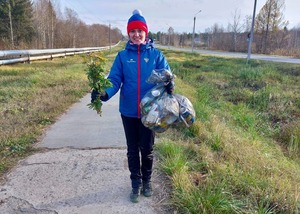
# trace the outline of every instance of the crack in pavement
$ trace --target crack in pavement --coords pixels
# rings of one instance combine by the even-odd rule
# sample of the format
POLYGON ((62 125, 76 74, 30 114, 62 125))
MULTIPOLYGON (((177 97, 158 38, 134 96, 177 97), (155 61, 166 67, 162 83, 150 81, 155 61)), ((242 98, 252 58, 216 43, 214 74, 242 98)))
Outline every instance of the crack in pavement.
POLYGON ((23 199, 13 196, 11 196, 7 198, 0 201, 0 213, 5 213, 3 212, 4 210, 6 214, 58 214, 58 212, 52 210, 42 209, 38 209, 36 208, 31 204, 27 201, 23 199))

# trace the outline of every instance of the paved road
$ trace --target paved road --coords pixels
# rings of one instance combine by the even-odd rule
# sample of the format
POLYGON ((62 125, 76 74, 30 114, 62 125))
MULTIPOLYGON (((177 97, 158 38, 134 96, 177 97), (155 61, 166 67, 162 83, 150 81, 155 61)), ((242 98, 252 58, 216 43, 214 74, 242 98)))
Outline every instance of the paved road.
MULTIPOLYGON (((251 59, 254 59, 266 61, 281 62, 295 64, 300 64, 300 59, 298 58, 294 58, 279 56, 263 55, 255 54, 251 54, 251 59)), ((239 53, 229 52, 215 51, 198 49, 194 49, 194 52, 199 53, 210 55, 222 56, 229 57, 239 58, 243 58, 247 59, 247 53, 239 53)), ((173 50, 184 51, 188 52, 192 52, 191 48, 178 48, 170 46, 171 47, 166 46, 162 46, 158 45, 157 47, 169 48, 173 50)))
POLYGON ((104 104, 102 118, 86 106, 89 102, 90 95, 88 94, 65 113, 59 119, 45 134, 37 147, 44 148, 43 152, 35 154, 23 160, 7 175, 5 184, 0 185, 0 214, 111 214, 119 213, 124 214, 146 214, 165 213, 159 203, 164 195, 164 188, 156 169, 153 176, 154 196, 150 198, 141 197, 140 203, 134 204, 129 201, 129 194, 131 190, 126 154, 124 135, 118 110, 118 96, 104 104))

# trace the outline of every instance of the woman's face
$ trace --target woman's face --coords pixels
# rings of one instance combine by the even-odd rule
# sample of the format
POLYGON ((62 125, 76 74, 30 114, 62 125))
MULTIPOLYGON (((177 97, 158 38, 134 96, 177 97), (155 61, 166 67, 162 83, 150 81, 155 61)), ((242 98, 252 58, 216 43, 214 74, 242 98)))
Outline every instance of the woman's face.
POLYGON ((138 29, 134 29, 129 32, 129 37, 132 43, 139 45, 145 42, 146 36, 146 32, 142 30, 138 29))

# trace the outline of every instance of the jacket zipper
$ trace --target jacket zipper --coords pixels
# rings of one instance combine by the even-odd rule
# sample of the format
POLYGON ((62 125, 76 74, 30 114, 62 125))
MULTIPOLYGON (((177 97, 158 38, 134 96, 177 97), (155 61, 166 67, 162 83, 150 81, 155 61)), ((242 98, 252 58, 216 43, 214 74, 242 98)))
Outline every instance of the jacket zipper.
POLYGON ((138 45, 138 91, 137 98, 138 102, 137 103, 138 107, 137 105, 138 113, 138 118, 140 118, 140 110, 141 112, 140 107, 140 85, 141 83, 140 84, 141 79, 140 81, 141 73, 140 74, 141 70, 140 66, 141 68, 140 57, 140 45, 138 45))

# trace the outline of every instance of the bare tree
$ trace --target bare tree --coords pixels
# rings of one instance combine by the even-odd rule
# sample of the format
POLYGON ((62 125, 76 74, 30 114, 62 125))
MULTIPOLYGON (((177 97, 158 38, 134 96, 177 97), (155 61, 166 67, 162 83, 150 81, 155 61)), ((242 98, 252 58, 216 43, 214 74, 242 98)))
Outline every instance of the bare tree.
POLYGON ((288 22, 284 20, 283 12, 285 5, 285 0, 267 0, 266 4, 263 6, 256 18, 256 30, 255 28, 256 33, 260 36, 260 42, 258 46, 258 51, 264 53, 268 53, 273 49, 269 45, 276 35, 276 33, 280 30, 282 30, 287 27, 288 23, 288 22))
POLYGON ((237 41, 238 33, 239 35, 242 31, 244 27, 241 23, 241 18, 240 11, 237 10, 239 9, 235 9, 233 16, 233 23, 230 23, 228 29, 229 27, 229 32, 233 33, 232 34, 232 49, 234 52, 237 51, 238 39, 237 41))
POLYGON ((246 32, 250 33, 251 29, 252 20, 252 16, 251 15, 247 15, 246 17, 245 15, 244 22, 244 32, 246 32))
MULTIPOLYGON (((223 50, 224 48, 225 43, 224 40, 226 40, 225 37, 225 33, 224 35, 225 30, 224 30, 223 26, 221 26, 217 23, 216 23, 211 27, 210 32, 211 32, 210 43, 210 49, 216 49, 223 50)), ((229 41, 228 39, 227 41, 229 41)))
POLYGON ((48 35, 50 48, 54 48, 54 36, 56 21, 56 16, 54 8, 52 2, 49 0, 47 10, 47 16, 49 17, 48 28, 48 35))
POLYGON ((295 27, 288 32, 288 43, 286 47, 288 51, 286 51, 288 55, 298 57, 300 57, 300 23, 298 27, 295 27))
POLYGON ((54 34, 57 21, 56 14, 52 3, 51 0, 36 0, 34 6, 34 23, 36 31, 36 46, 39 48, 54 48, 54 34))
POLYGON ((300 24, 299 26, 292 29, 291 34, 290 45, 291 43, 290 47, 297 49, 300 49, 300 24))
POLYGON ((65 21, 65 31, 67 39, 68 47, 72 47, 75 48, 76 46, 77 34, 77 30, 79 26, 80 22, 79 17, 78 19, 78 14, 73 10, 69 8, 66 8, 65 11, 66 20, 65 21))
POLYGON ((169 27, 168 32, 168 45, 173 45, 174 47, 174 36, 175 32, 174 34, 174 28, 173 27, 169 27))

